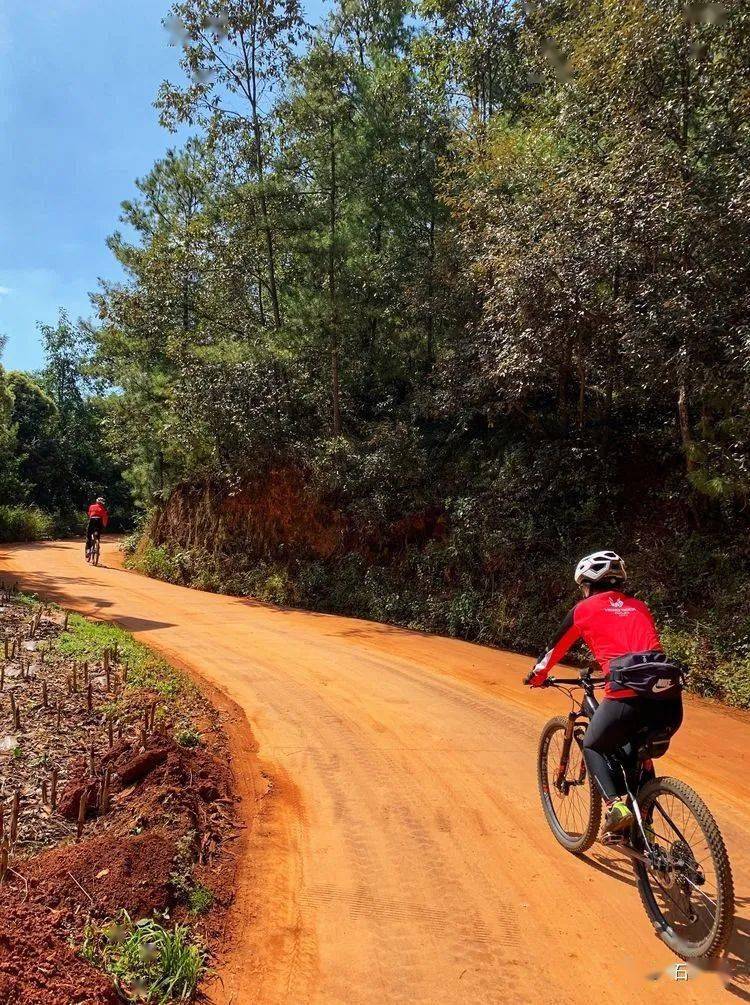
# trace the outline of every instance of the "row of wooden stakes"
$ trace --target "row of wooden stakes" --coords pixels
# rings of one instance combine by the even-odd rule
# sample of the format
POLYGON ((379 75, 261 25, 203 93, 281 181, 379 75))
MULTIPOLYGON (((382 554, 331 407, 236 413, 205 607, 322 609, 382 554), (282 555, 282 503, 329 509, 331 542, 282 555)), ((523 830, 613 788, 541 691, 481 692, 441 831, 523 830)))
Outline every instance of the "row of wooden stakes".
MULTIPOLYGON (((8 870, 9 853, 18 838, 18 827, 22 794, 18 789, 13 792, 10 807, 10 814, 7 829, 5 823, 5 805, 0 801, 0 883, 2 883, 8 870)), ((96 809, 99 816, 106 814, 111 808, 112 765, 105 765, 98 788, 96 809)), ((41 779, 41 802, 54 812, 57 808, 59 773, 57 767, 52 767, 49 779, 41 779)), ((149 735, 155 728, 159 703, 153 702, 143 710, 143 716, 139 731, 140 744, 145 749, 149 735)), ((76 822, 76 841, 82 837, 88 812, 91 807, 89 800, 89 787, 85 786, 80 796, 76 822)), ((88 748, 88 776, 91 781, 98 781, 95 743, 88 748)), ((114 744, 114 728, 111 715, 107 720, 108 742, 109 750, 114 744)), ((123 737, 123 723, 118 721, 117 732, 119 738, 123 737)))

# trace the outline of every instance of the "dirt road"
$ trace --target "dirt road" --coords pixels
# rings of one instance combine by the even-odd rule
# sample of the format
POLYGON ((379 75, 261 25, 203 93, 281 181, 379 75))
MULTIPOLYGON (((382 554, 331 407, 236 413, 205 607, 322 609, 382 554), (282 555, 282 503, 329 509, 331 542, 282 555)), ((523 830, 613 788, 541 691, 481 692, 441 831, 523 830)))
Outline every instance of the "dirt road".
POLYGON ((104 547, 105 568, 87 568, 78 543, 0 547, 0 577, 15 572, 25 587, 89 614, 117 621, 147 643, 215 685, 244 713, 256 738, 262 773, 242 746, 250 743, 241 712, 232 717, 233 755, 252 825, 246 837, 231 951, 217 1000, 255 1005, 437 1003, 629 1003, 634 1000, 690 1003, 749 996, 746 961, 750 942, 750 787, 747 762, 750 717, 690 701, 685 726, 660 767, 695 784, 714 811, 727 838, 739 898, 734 977, 726 990, 716 974, 693 976, 685 983, 662 971, 676 961, 654 935, 640 905, 629 864, 597 845, 585 859, 572 858, 555 843, 542 816, 534 780, 537 737, 546 718, 565 709, 562 697, 528 692, 518 684, 530 660, 477 646, 345 618, 282 610, 167 585, 121 571, 111 544, 104 547))

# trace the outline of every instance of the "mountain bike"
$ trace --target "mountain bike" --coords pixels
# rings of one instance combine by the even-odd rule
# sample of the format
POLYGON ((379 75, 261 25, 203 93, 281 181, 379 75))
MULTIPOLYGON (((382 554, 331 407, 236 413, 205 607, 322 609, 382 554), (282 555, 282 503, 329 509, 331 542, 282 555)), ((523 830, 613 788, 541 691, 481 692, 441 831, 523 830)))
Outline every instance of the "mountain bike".
MULTIPOLYGON (((635 819, 629 833, 604 837, 601 841, 631 859, 642 904, 658 936, 680 957, 685 960, 720 956, 732 933, 734 913, 733 877, 725 845, 716 821, 701 798, 688 784, 671 777, 654 777, 650 762, 666 753, 670 740, 669 732, 643 729, 634 740, 609 758, 614 773, 622 776, 635 819)), ((602 796, 586 770, 582 744, 585 728, 598 706, 595 690, 605 685, 588 670, 575 679, 547 678, 543 686, 558 688, 572 700, 569 715, 551 718, 542 731, 538 755, 538 782, 544 812, 555 838, 567 850, 580 856, 598 840, 602 811, 602 796), (583 689, 583 698, 576 697, 575 688, 583 689)))
POLYGON ((86 551, 86 561, 90 564, 97 566, 99 565, 100 555, 100 540, 101 534, 100 530, 93 530, 91 538, 91 545, 86 551))

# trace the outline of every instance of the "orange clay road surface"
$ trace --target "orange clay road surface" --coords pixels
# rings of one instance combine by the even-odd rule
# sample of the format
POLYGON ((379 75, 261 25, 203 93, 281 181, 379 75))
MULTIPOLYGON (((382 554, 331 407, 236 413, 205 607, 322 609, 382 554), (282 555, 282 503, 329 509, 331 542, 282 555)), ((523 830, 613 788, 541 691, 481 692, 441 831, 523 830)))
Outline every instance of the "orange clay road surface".
POLYGON ((527 657, 352 619, 286 610, 168 585, 124 571, 113 543, 103 545, 103 568, 85 566, 80 542, 0 547, 0 577, 16 574, 22 586, 84 613, 113 620, 223 694, 246 821, 237 898, 231 914, 226 958, 211 992, 216 1002, 251 1005, 438 1003, 683 1003, 750 1000, 746 963, 750 944, 750 786, 748 775, 750 716, 689 700, 685 725, 659 767, 693 784, 710 805, 725 835, 736 880, 738 912, 728 983, 715 974, 694 974, 685 982, 664 971, 676 960, 654 934, 640 904, 629 863, 597 844, 585 858, 574 858, 556 844, 543 817, 535 784, 537 738, 547 717, 567 710, 563 696, 525 690, 519 682, 531 663, 527 657))

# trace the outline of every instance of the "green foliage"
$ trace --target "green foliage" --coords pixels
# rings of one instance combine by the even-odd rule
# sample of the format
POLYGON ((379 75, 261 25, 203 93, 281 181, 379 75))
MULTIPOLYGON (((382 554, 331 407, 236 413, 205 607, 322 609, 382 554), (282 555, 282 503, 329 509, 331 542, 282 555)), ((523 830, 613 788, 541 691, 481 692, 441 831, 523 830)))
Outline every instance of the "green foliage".
POLYGON ((53 536, 54 520, 35 506, 4 505, 0 507, 0 542, 11 542, 36 541, 48 539, 53 536))
POLYGON ((201 735, 195 727, 189 726, 178 730, 175 734, 176 741, 181 745, 188 748, 194 748, 200 745, 201 741, 201 735))
POLYGON ((182 570, 178 556, 170 552, 165 546, 155 546, 149 542, 145 542, 136 552, 137 558, 131 558, 127 564, 150 576, 174 583, 182 582, 182 570))
POLYGON ((68 631, 59 635, 54 644, 56 649, 62 656, 75 660, 101 660, 105 652, 117 649, 119 660, 128 667, 126 689, 148 688, 166 697, 173 697, 190 685, 170 666, 147 647, 138 642, 126 631, 113 624, 89 621, 77 614, 70 614, 68 624, 68 631))
POLYGON ((102 926, 88 924, 80 952, 84 959, 108 973, 114 980, 116 985, 124 994, 162 1005, 178 1001, 193 1001, 202 976, 206 973, 206 951, 196 940, 187 926, 179 924, 168 930, 153 919, 142 919, 135 922, 123 911, 117 919, 102 926))
POLYGON ((44 369, 34 374, 11 372, 6 377, 0 369, 0 503, 37 510, 49 514, 55 534, 79 534, 85 526, 85 510, 97 495, 106 493, 116 521, 125 517, 130 501, 118 464, 107 451, 105 432, 108 414, 116 396, 101 397, 99 384, 88 374, 87 337, 85 326, 72 324, 62 311, 57 326, 41 326, 46 359, 44 369))
POLYGON ((200 884, 196 884, 191 890, 188 897, 188 905, 190 912, 197 915, 205 913, 210 909, 214 902, 214 895, 210 890, 200 884))

